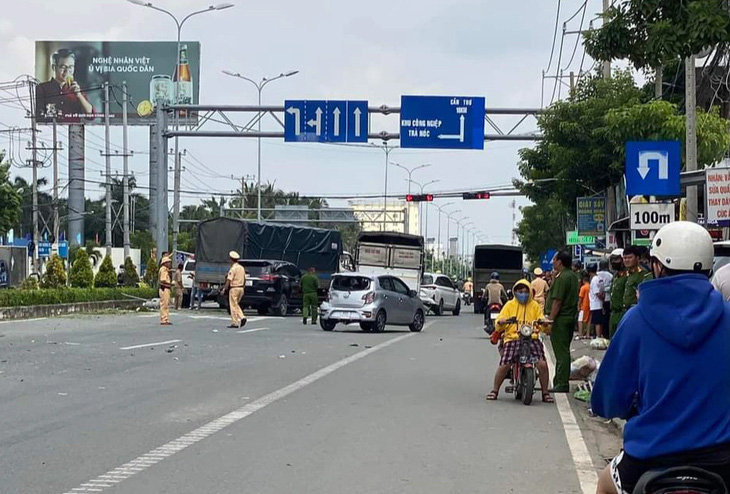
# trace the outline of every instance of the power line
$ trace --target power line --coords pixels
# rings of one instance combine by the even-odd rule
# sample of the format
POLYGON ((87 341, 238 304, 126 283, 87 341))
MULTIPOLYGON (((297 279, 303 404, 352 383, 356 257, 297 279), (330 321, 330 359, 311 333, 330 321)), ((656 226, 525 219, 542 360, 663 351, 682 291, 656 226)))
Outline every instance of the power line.
POLYGON ((554 34, 552 44, 550 57, 547 69, 544 71, 549 72, 551 67, 554 54, 554 51, 556 42, 559 23, 560 14, 561 6, 561 0, 557 0, 557 4, 556 19, 555 23, 554 34))

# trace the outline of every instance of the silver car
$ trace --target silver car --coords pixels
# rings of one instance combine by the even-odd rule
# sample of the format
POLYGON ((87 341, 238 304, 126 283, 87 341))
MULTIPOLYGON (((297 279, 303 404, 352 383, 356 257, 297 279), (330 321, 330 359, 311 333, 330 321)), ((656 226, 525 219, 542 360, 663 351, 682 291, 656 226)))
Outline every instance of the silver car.
POLYGON ((338 323, 349 324, 358 323, 363 331, 384 332, 386 325, 407 326, 414 332, 420 332, 424 326, 426 310, 417 293, 411 289, 399 278, 389 275, 370 275, 358 273, 341 273, 333 276, 331 282, 327 299, 320 307, 320 324, 323 330, 332 331, 338 323))

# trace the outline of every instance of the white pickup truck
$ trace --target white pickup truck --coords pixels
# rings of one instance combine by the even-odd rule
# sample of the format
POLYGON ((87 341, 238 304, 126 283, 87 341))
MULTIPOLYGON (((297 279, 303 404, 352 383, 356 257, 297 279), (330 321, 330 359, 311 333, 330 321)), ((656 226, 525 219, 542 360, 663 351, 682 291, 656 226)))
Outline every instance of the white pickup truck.
POLYGON ((396 276, 406 283, 411 290, 420 291, 421 280, 423 272, 424 250, 423 237, 392 232, 362 232, 358 237, 355 252, 355 262, 357 271, 364 274, 376 275, 387 274, 396 276))

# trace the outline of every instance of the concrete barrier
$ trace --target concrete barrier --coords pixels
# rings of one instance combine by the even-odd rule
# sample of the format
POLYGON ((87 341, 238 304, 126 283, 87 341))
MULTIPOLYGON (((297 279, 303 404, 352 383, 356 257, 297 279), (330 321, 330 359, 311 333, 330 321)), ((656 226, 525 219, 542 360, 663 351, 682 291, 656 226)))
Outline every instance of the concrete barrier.
POLYGON ((116 300, 114 301, 108 301, 88 302, 64 304, 11 307, 0 307, 0 321, 51 317, 72 314, 97 312, 112 309, 134 309, 142 307, 143 301, 139 300, 116 300))

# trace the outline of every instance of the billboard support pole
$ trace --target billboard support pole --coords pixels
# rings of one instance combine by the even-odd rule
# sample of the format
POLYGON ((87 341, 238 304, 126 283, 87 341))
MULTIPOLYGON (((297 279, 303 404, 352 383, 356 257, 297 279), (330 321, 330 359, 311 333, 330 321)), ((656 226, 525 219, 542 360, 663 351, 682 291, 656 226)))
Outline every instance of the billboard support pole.
POLYGON ((85 180, 85 126, 78 124, 69 125, 68 162, 69 169, 68 202, 68 229, 70 244, 84 246, 84 240, 85 180))
MULTIPOLYGON (((156 120, 149 127, 149 190, 148 194, 149 200, 149 230, 152 237, 156 243, 157 235, 157 201, 158 179, 158 147, 159 141, 158 136, 159 128, 156 120)), ((162 112, 161 104, 155 112, 162 112)))
POLYGON ((168 107, 161 107, 157 113, 157 173, 158 182, 157 191, 157 231, 156 240, 158 261, 163 251, 168 251, 168 185, 167 161, 168 155, 168 139, 167 135, 168 107))
POLYGON ((106 255, 111 257, 112 251, 112 201, 111 178, 111 164, 110 131, 110 97, 109 82, 104 82, 104 114, 105 136, 105 185, 106 189, 105 200, 105 211, 106 215, 105 222, 105 239, 106 255))
POLYGON ((129 178, 129 167, 128 159, 129 155, 128 148, 128 97, 126 80, 122 85, 122 100, 123 106, 122 110, 123 128, 123 239, 124 257, 125 263, 130 254, 130 207, 129 178))

